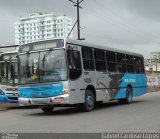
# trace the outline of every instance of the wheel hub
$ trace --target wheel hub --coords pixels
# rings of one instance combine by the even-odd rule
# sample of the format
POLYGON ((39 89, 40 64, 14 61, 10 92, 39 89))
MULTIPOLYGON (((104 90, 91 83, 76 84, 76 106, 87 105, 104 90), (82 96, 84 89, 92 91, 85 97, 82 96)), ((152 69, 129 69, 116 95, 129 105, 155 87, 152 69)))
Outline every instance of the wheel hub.
POLYGON ((93 100, 92 96, 87 96, 87 103, 90 108, 93 104, 93 100))

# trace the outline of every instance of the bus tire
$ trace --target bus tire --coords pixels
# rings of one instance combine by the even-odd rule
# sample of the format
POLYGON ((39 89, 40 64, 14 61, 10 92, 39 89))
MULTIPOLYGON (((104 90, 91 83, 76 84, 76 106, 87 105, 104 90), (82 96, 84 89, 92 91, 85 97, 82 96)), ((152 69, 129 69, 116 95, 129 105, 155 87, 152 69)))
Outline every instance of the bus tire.
POLYGON ((120 99, 118 99, 118 102, 121 104, 128 104, 132 103, 133 93, 132 88, 131 87, 127 87, 126 90, 126 98, 120 99))
POLYGON ((42 111, 46 113, 50 113, 53 112, 54 108, 54 106, 43 106, 45 107, 41 107, 42 111))
POLYGON ((83 105, 83 110, 86 112, 88 112, 93 110, 95 105, 95 97, 92 90, 86 90, 85 95, 85 101, 83 105))

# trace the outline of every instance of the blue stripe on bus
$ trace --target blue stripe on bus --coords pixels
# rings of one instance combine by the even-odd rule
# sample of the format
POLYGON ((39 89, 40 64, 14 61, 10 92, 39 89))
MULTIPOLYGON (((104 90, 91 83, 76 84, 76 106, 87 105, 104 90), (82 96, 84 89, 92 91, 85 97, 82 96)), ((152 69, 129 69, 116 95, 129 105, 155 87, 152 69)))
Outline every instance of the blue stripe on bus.
POLYGON ((132 86, 133 90, 133 96, 139 96, 145 94, 147 91, 147 80, 145 74, 133 74, 128 73, 124 74, 124 75, 120 81, 121 82, 119 87, 121 88, 115 97, 115 99, 125 98, 126 96, 126 88, 122 88, 124 87, 127 87, 128 83, 129 84, 132 86), (142 87, 137 87, 140 86, 142 87))
POLYGON ((44 85, 40 85, 26 86, 20 86, 19 89, 20 97, 29 98, 39 98, 52 97, 60 95, 64 94, 63 93, 63 86, 61 82, 57 83, 44 85))

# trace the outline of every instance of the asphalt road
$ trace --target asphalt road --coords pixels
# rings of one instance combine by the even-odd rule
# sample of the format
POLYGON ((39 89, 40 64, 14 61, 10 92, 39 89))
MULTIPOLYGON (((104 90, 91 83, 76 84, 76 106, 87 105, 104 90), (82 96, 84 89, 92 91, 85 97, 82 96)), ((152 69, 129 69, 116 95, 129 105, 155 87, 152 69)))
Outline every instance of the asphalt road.
POLYGON ((87 112, 83 112, 76 108, 55 108, 54 112, 50 114, 42 113, 41 109, 31 108, 13 108, 6 111, 0 111, 0 131, 1 133, 5 132, 24 133, 71 133, 84 133, 101 132, 99 133, 106 132, 160 132, 160 92, 154 93, 149 93, 143 96, 134 98, 133 103, 128 105, 120 105, 116 102, 113 102, 104 104, 100 107, 96 107, 94 111, 86 113, 87 112))

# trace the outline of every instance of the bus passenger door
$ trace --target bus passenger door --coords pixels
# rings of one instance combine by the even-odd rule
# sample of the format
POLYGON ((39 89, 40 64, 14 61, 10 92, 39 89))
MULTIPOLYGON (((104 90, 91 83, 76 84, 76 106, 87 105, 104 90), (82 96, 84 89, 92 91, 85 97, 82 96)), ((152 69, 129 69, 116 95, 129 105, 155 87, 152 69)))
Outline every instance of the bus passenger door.
POLYGON ((76 46, 71 45, 69 46, 68 55, 68 61, 69 73, 70 91, 71 89, 70 98, 70 103, 74 104, 77 103, 82 103, 84 101, 84 97, 83 97, 84 95, 82 91, 80 90, 83 88, 82 71, 82 70, 81 53, 80 48, 76 46))

